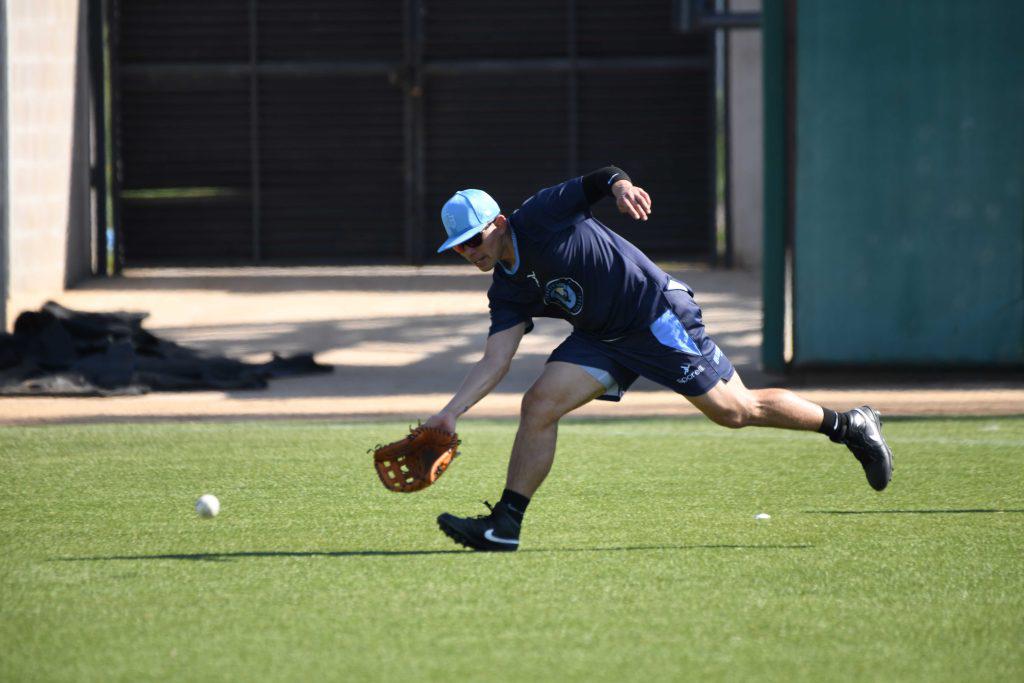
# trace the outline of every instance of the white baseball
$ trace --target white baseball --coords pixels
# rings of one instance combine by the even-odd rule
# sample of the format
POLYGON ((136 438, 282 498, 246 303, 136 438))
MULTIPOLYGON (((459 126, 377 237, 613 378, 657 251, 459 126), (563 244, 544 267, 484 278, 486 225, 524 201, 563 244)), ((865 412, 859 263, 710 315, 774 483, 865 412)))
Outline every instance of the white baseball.
POLYGON ((764 513, 759 513, 755 515, 755 519, 760 520, 766 520, 771 518, 770 514, 764 513))
POLYGON ((196 513, 201 517, 206 518, 210 518, 214 517, 219 513, 220 507, 220 503, 217 497, 211 494, 204 494, 196 501, 195 506, 196 513))

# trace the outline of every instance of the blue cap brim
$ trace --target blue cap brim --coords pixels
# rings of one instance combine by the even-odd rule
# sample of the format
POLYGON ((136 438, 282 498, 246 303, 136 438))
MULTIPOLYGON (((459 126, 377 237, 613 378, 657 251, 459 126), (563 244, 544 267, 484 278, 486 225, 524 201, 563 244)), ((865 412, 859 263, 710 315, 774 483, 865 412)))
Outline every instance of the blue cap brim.
POLYGON ((493 220, 478 226, 470 229, 458 235, 451 237, 447 240, 437 249, 437 253, 440 253, 469 239, 480 232, 489 225, 493 220))

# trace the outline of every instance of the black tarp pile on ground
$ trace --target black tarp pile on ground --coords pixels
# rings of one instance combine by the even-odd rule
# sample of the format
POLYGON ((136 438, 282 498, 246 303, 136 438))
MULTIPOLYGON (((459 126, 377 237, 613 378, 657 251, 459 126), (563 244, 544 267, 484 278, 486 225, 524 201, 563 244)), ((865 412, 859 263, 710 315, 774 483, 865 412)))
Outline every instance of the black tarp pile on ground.
POLYGON ((133 395, 154 391, 261 389, 267 386, 268 379, 333 371, 333 366, 317 364, 310 353, 284 357, 274 354, 272 361, 263 364, 247 363, 229 358, 200 352, 157 337, 142 328, 142 322, 149 314, 126 312, 102 313, 77 312, 48 301, 39 311, 21 313, 16 320, 13 334, 0 334, 0 395, 79 396, 133 395))

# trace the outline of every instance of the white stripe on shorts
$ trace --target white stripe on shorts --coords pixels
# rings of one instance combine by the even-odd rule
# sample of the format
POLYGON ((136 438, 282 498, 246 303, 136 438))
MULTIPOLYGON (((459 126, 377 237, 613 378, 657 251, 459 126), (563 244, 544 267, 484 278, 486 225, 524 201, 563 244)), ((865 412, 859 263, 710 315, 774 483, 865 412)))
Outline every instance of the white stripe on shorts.
POLYGON ((605 388, 606 391, 604 395, 617 397, 621 398, 623 393, 614 377, 607 371, 602 369, 589 366, 578 366, 586 371, 605 388))

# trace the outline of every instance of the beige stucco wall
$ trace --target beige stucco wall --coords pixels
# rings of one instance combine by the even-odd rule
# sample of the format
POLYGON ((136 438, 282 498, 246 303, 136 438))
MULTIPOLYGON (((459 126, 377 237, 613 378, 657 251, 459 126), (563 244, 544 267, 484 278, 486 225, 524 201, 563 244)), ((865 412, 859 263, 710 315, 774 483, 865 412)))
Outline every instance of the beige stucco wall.
MULTIPOLYGON (((733 235, 734 262, 737 266, 749 269, 761 269, 763 249, 763 115, 762 32, 760 28, 729 31, 729 50, 728 54, 730 107, 729 133, 731 146, 730 189, 730 207, 733 235)), ((731 11, 762 11, 762 0, 730 0, 729 7, 731 11)))
POLYGON ((7 46, 8 190, 8 298, 5 319, 9 327, 19 311, 37 306, 49 298, 59 298, 63 289, 91 273, 91 237, 90 233, 88 68, 84 8, 77 0, 8 0, 6 7, 7 46))

